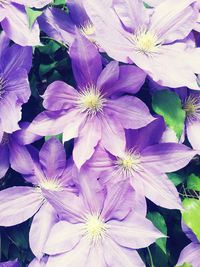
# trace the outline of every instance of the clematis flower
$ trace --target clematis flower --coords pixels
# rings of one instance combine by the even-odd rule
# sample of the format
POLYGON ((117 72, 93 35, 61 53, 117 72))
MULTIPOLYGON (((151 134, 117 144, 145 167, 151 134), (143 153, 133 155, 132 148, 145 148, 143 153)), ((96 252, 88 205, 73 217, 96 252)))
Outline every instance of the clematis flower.
POLYGON ((28 72, 30 71, 32 60, 32 49, 27 47, 21 47, 15 44, 9 47, 9 40, 3 31, 0 36, 0 132, 11 133, 19 129, 20 129, 18 123, 21 119, 21 106, 28 101, 31 94, 28 79, 28 72))
POLYGON ((110 62, 102 71, 102 66, 101 57, 95 45, 79 34, 77 34, 77 39, 71 47, 70 53, 74 75, 77 85, 77 90, 61 81, 57 81, 51 84, 47 89, 43 97, 44 101, 43 105, 47 110, 37 116, 29 127, 29 130, 40 135, 55 135, 63 132, 63 141, 67 141, 75 137, 75 144, 73 152, 73 157, 78 169, 82 166, 86 160, 90 158, 94 152, 94 150, 100 140, 105 148, 115 155, 119 155, 125 145, 125 141, 124 128, 128 128, 137 129, 146 125, 154 120, 145 104, 137 98, 129 95, 125 96, 120 96, 123 92, 134 93, 138 92, 144 81, 146 76, 143 71, 134 66, 119 66, 117 62, 110 62))
POLYGON ((3 267, 20 267, 20 265, 18 261, 8 261, 6 262, 0 262, 0 266, 3 267))
POLYGON ((82 0, 68 0, 67 3, 67 7, 70 13, 66 13, 66 12, 57 8, 47 8, 43 14, 38 18, 40 29, 42 30, 49 36, 70 46, 73 42, 76 36, 76 32, 77 30, 91 41, 95 43, 95 29, 84 8, 82 0))
POLYGON ((177 265, 176 265, 177 267, 183 265, 184 263, 188 263, 192 265, 192 267, 199 267, 199 263, 200 247, 200 243, 191 229, 184 224, 182 224, 183 231, 184 231, 187 236, 192 242, 183 249, 179 257, 179 259, 177 265))
POLYGON ((185 86, 189 88, 199 90, 196 80, 196 74, 200 73, 196 68, 195 58, 197 58, 199 53, 195 48, 190 51, 190 56, 194 66, 191 67, 191 63, 185 50, 187 46, 184 42, 179 41, 185 39, 192 30, 197 20, 199 11, 194 0, 185 0, 187 1, 177 0, 174 4, 173 0, 165 0, 150 12, 149 9, 145 8, 142 0, 113 0, 109 1, 85 0, 84 6, 96 30, 96 39, 98 43, 108 54, 108 55, 116 60, 127 63, 134 63, 146 72, 153 80, 162 85, 174 88, 185 86))
POLYGON ((103 171, 100 180, 104 183, 117 183, 123 180, 128 180, 134 189, 140 191, 140 192, 154 203, 160 206, 171 209, 181 209, 182 207, 177 190, 173 183, 170 181, 165 173, 168 173, 176 171, 187 165, 197 152, 182 144, 170 143, 158 143, 164 131, 165 127, 162 119, 158 119, 149 125, 138 130, 126 130, 126 148, 121 151, 121 156, 118 158, 99 146, 91 159, 87 162, 87 166, 97 171, 103 171))
POLYGON ((0 130, 0 178, 2 178, 6 173, 10 166, 15 170, 22 174, 29 174, 30 172, 30 165, 25 162, 24 163, 24 158, 28 158, 31 163, 31 159, 27 148, 26 145, 30 144, 41 138, 40 136, 31 133, 27 131, 28 123, 23 123, 22 127, 23 128, 11 134, 9 134, 0 130))
POLYGON ((29 166, 29 174, 24 175, 25 180, 33 185, 31 186, 16 186, 0 191, 0 226, 12 226, 21 223, 34 216, 31 226, 29 236, 29 241, 33 254, 39 259, 43 256, 42 251, 43 246, 48 236, 50 229, 57 219, 57 214, 53 208, 45 198, 43 194, 43 189, 50 191, 62 191, 66 192, 70 191, 74 192, 75 189, 71 187, 71 164, 66 162, 66 157, 64 148, 60 142, 54 138, 52 138, 43 145, 38 155, 37 151, 32 151, 31 153, 32 157, 23 157, 23 164, 29 166))
POLYGON ((65 267, 69 266, 74 267, 78 266, 82 267, 99 266, 97 267, 114 266, 145 267, 143 262, 136 251, 136 249, 148 246, 158 238, 163 236, 144 215, 147 212, 143 210, 143 206, 137 206, 137 202, 135 198, 134 192, 126 182, 110 187, 98 188, 95 177, 87 170, 82 168, 79 178, 80 192, 79 196, 69 197, 58 192, 47 193, 47 197, 50 197, 51 203, 61 217, 59 222, 54 225, 50 233, 44 248, 44 252, 49 256, 46 267, 60 266, 65 267), (138 207, 140 211, 138 214, 138 207))
POLYGON ((45 267, 46 265, 46 261, 47 263, 48 258, 49 257, 45 256, 43 258, 39 260, 36 258, 34 258, 28 266, 29 267, 45 267))
POLYGON ((0 0, 0 19, 1 25, 8 37, 16 43, 23 46, 32 46, 39 45, 40 41, 39 37, 40 31, 37 21, 35 22, 31 28, 30 29, 28 17, 26 13, 25 6, 30 7, 41 8, 50 3, 53 0, 0 0))

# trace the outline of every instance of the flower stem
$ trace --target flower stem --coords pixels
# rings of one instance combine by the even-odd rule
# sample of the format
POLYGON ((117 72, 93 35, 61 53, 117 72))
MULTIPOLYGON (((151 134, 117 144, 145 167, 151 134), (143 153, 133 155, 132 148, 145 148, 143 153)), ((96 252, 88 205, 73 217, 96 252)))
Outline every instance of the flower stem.
POLYGON ((151 267, 155 267, 153 261, 152 255, 150 250, 148 246, 147 249, 149 255, 151 267))

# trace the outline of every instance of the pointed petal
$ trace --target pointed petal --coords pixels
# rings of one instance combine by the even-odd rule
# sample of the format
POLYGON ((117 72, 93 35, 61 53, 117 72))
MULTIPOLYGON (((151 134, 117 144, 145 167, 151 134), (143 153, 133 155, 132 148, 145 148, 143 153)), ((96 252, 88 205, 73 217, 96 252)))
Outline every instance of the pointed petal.
POLYGON ((146 148, 142 151, 142 161, 147 169, 151 168, 151 166, 152 166, 164 173, 167 172, 172 172, 180 169, 186 166, 192 159, 197 153, 195 150, 193 150, 186 146, 181 144, 171 143, 162 143, 156 145, 150 146, 146 148))
POLYGON ((61 81, 56 81, 51 84, 48 87, 45 92, 43 96, 44 100, 43 104, 44 108, 45 108, 51 111, 55 111, 64 109, 68 109, 75 106, 78 99, 78 92, 71 86, 61 81))
POLYGON ((145 247, 147 247, 156 241, 156 239, 163 237, 163 234, 157 230, 153 224, 148 220, 139 214, 130 214, 129 216, 122 221, 113 220, 108 222, 109 226, 108 233, 115 242, 124 247, 128 248, 137 249, 145 247))
POLYGON ((95 150, 95 148, 101 138, 101 131, 102 131, 101 127, 101 123, 99 119, 95 117, 94 118, 88 119, 87 120, 84 125, 82 129, 79 130, 79 135, 75 142, 75 144, 73 152, 73 158, 76 165, 79 169, 80 169, 83 164, 91 157, 95 150))
POLYGON ((10 163, 12 168, 22 174, 29 175, 33 174, 34 172, 34 165, 31 157, 26 147, 22 145, 19 145, 14 138, 10 138, 9 142, 10 158, 10 163))
POLYGON ((47 5, 53 1, 51 0, 29 0, 27 3, 27 0, 12 0, 12 2, 18 3, 18 4, 27 6, 37 8, 41 8, 47 5))
POLYGON ((120 121, 115 118, 115 116, 107 116, 109 115, 105 113, 103 117, 102 115, 101 121, 102 119, 102 135, 101 144, 102 144, 104 148, 114 155, 118 156, 122 155, 125 149, 125 133, 120 121))
POLYGON ((79 243, 82 237, 84 232, 83 229, 84 225, 80 223, 81 224, 73 224, 66 221, 60 221, 54 225, 49 235, 48 239, 44 248, 44 252, 49 255, 54 255, 70 251, 71 250, 79 243))
POLYGON ((43 255, 43 249, 45 244, 47 240, 51 229, 56 222, 57 220, 57 215, 54 209, 47 203, 45 203, 39 210, 35 215, 31 224, 31 226, 29 234, 29 241, 30 247, 34 255, 39 259, 41 259, 43 255))
POLYGON ((28 131, 42 136, 51 135, 56 135, 62 133, 64 128, 65 128, 66 124, 68 121, 68 117, 70 116, 70 112, 66 113, 65 111, 59 112, 43 111, 45 112, 40 113, 32 122, 28 128, 28 131))
POLYGON ((43 202, 43 198, 39 192, 37 192, 35 188, 22 186, 17 186, 19 187, 12 187, 1 191, 0 194, 0 225, 3 226, 12 226, 21 223, 25 221, 34 215, 39 209, 43 202))
POLYGON ((85 239, 83 238, 80 242, 75 248, 68 252, 55 256, 53 256, 49 257, 46 267, 53 267, 57 266, 68 267, 66 266, 75 267, 85 267, 87 263, 87 259, 89 254, 90 248, 90 240, 86 238, 85 239))
POLYGON ((163 174, 156 173, 155 171, 145 171, 143 170, 138 176, 132 179, 131 183, 134 188, 134 183, 138 184, 138 180, 142 182, 145 196, 157 205, 168 209, 182 209, 182 206, 180 198, 177 190, 173 183, 168 179, 167 175, 163 174))
POLYGON ((153 16, 152 16, 150 29, 156 32, 158 36, 166 43, 170 43, 176 40, 184 39, 192 30, 197 20, 198 14, 198 9, 191 5, 196 1, 192 0, 185 0, 187 1, 177 0, 174 4, 173 0, 168 0, 166 1, 162 1, 160 5, 155 8, 153 16))
POLYGON ((105 243, 104 241, 104 254, 105 260, 108 266, 123 267, 121 266, 132 267, 146 267, 138 254, 135 250, 132 250, 131 253, 128 249, 121 247, 111 239, 107 239, 105 243))
POLYGON ((41 149, 39 153, 40 162, 42 166, 42 168, 47 178, 57 178, 61 176, 66 166, 66 156, 64 148, 60 141, 55 138, 52 138, 45 142, 41 149))
POLYGON ((96 86, 97 79, 101 72, 102 68, 101 56, 100 55, 95 45, 94 45, 86 38, 78 33, 77 32, 76 37, 76 38, 73 44, 70 49, 69 53, 72 61, 72 66, 75 79, 79 88, 84 88, 88 86, 88 85, 92 85, 96 86))
POLYGON ((11 40, 12 40, 16 43, 23 46, 35 46, 40 44, 39 35, 39 26, 37 22, 37 20, 34 24, 31 29, 30 29, 27 15, 24 7, 22 6, 11 4, 6 7, 6 17, 1 23, 3 29, 11 40))
POLYGON ((109 115, 117 117, 120 122, 123 126, 124 128, 129 129, 137 129, 143 127, 152 122, 155 118, 151 116, 151 115, 147 106, 139 99, 135 97, 131 96, 123 96, 119 98, 114 100, 108 100, 106 107, 106 109, 109 115))

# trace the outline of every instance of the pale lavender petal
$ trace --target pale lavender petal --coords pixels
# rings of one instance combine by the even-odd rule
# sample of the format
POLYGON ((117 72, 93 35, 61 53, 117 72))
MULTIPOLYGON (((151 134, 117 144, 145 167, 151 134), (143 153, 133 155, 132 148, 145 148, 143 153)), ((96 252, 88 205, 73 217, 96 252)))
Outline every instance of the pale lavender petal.
POLYGON ((150 30, 155 31, 159 38, 166 43, 170 43, 176 40, 183 39, 191 32, 194 27, 196 21, 198 16, 198 9, 191 5, 196 1, 192 0, 183 1, 181 0, 177 0, 174 4, 174 0, 166 0, 159 5, 155 8, 153 16, 152 15, 150 30))
POLYGON ((18 100, 17 96, 13 94, 7 94, 1 99, 0 100, 0 112, 1 126, 4 132, 11 133, 19 129, 19 127, 18 123, 21 119, 21 105, 17 102, 18 100), (9 121, 8 119, 9 117, 9 121))
POLYGON ((90 248, 90 240, 86 238, 83 238, 76 247, 72 250, 68 252, 58 255, 49 257, 46 267, 53 267, 57 266, 68 267, 66 266, 75 267, 86 267, 87 265, 87 259, 89 254, 90 248))
POLYGON ((109 116, 108 114, 104 114, 101 119, 102 121, 102 136, 101 143, 105 149, 112 153, 114 155, 118 156, 122 155, 125 149, 125 133, 120 121, 118 120, 113 116, 109 116))
POLYGON ((123 126, 124 128, 129 129, 137 129, 143 127, 152 122, 155 118, 151 116, 151 115, 147 106, 138 98, 131 96, 124 96, 114 100, 108 100, 106 107, 106 112, 111 116, 115 116, 120 122, 123 126))
POLYGON ((24 7, 16 4, 11 4, 13 5, 8 5, 6 8, 6 17, 1 23, 3 29, 11 40, 15 41, 15 43, 16 43, 23 46, 35 46, 40 44, 39 35, 39 26, 37 22, 37 20, 34 24, 31 29, 29 26, 28 16, 27 15, 24 7))
POLYGON ((186 166, 192 159, 197 153, 195 150, 193 150, 186 146, 181 144, 171 143, 162 143, 156 145, 150 146, 144 149, 141 154, 142 156, 142 161, 145 165, 145 168, 150 169, 152 165, 153 166, 162 172, 172 172, 180 169, 186 166))
POLYGON ((145 265, 138 254, 135 250, 131 250, 131 251, 125 248, 121 247, 116 243, 110 239, 107 239, 105 243, 104 241, 104 254, 105 260, 108 266, 119 267, 125 266, 128 267, 145 267, 145 265))
POLYGON ((11 1, 22 5, 23 5, 36 8, 41 8, 47 5, 53 1, 51 0, 29 0, 27 3, 27 0, 13 0, 11 1))
POLYGON ((45 111, 41 113, 32 121, 32 122, 28 128, 28 131, 42 136, 51 135, 56 135, 62 133, 65 127, 68 122, 68 119, 70 115, 70 112, 66 113, 65 111, 59 112, 55 112, 45 111))
POLYGON ((113 220, 108 222, 109 227, 108 232, 109 236, 117 243, 122 246, 128 248, 137 249, 145 247, 147 247, 153 243, 159 238, 164 237, 164 235, 156 229, 152 222, 143 217, 142 215, 133 213, 128 216, 122 221, 113 220))
POLYGON ((19 130, 18 130, 12 134, 13 137, 16 141, 18 143, 21 145, 26 145, 31 144, 38 140, 42 138, 42 137, 27 130, 30 124, 31 123, 25 122, 21 123, 20 124, 21 129, 19 130))
POLYGON ((75 140, 75 144, 73 152, 73 158, 76 165, 79 169, 80 169, 83 164, 91 157, 95 150, 95 148, 101 138, 101 135, 102 129, 100 120, 96 117, 92 117, 94 118, 88 118, 83 127, 84 128, 79 129, 79 135, 77 139, 75 140))
POLYGON ((135 1, 129 0, 125 0, 127 1, 121 0, 114 0, 113 3, 113 8, 117 14, 123 24, 126 28, 132 32, 133 32, 138 29, 141 25, 145 25, 148 21, 148 18, 147 13, 144 6, 143 2, 139 0, 133 0, 135 1))
POLYGON ((10 158, 10 163, 12 168, 22 174, 29 175, 33 174, 34 172, 34 167, 32 159, 26 147, 22 145, 19 145, 14 138, 10 138, 9 142, 10 158))
POLYGON ((131 188, 129 183, 125 181, 126 182, 120 182, 113 185, 107 185, 107 195, 104 203, 104 207, 101 213, 101 216, 107 221, 111 219, 115 219, 120 220, 124 219, 134 207, 135 203, 135 195, 133 189, 131 188))
MULTIPOLYGON (((0 58, 2 62, 2 57, 6 52, 9 46, 10 40, 7 36, 3 30, 0 35, 0 58)), ((0 7, 0 22, 1 20, 1 14, 2 12, 5 16, 5 10, 0 7)))
POLYGON ((142 183, 145 196, 157 205, 163 207, 170 209, 182 209, 182 206, 178 191, 174 185, 165 174, 160 174, 155 171, 152 170, 148 171, 143 170, 142 172, 137 174, 136 176, 132 178, 131 183, 134 188, 134 184, 136 184, 136 189, 138 185, 138 184, 142 183))
POLYGON ((5 18, 6 14, 5 9, 2 7, 0 7, 0 22, 5 18))
POLYGON ((59 222, 55 224, 51 230, 45 246, 44 249, 44 253, 48 254, 49 255, 54 255, 70 251, 71 250, 79 243, 84 233, 83 227, 85 226, 81 223, 73 224, 66 221, 59 221, 59 222))
POLYGON ((189 121, 191 122, 186 122, 186 131, 188 139, 190 143, 194 150, 195 149, 200 150, 200 139, 199 141, 200 133, 200 122, 198 121, 189 121))
POLYGON ((57 216, 56 211, 52 208, 50 204, 46 203, 39 209, 39 210, 35 215, 31 224, 29 235, 29 241, 30 247, 34 255, 39 259, 41 259, 43 255, 43 249, 46 242, 50 233, 51 229, 58 219, 57 216))
POLYGON ((199 263, 200 248, 200 244, 190 243, 189 245, 185 247, 181 253, 178 261, 177 266, 181 265, 185 263, 189 263, 190 264, 194 267, 198 267, 199 263))
POLYGON ((49 257, 45 256, 40 260, 39 260, 36 258, 34 258, 28 266, 29 267, 45 267, 46 263, 48 259, 48 258, 49 257))
POLYGON ((69 51, 72 62, 73 73, 78 86, 83 89, 89 85, 96 85, 97 79, 100 73, 101 73, 102 67, 101 57, 95 45, 91 43, 88 39, 81 35, 77 32, 75 41, 74 42, 69 51))
POLYGON ((38 211, 41 206, 43 202, 43 200, 42 196, 40 192, 36 190, 36 188, 21 186, 17 186, 19 187, 12 187, 1 191, 0 194, 0 225, 3 226, 12 226, 23 222, 30 218, 38 211))
POLYGON ((75 36, 75 26, 73 22, 65 11, 58 8, 47 8, 44 12, 38 19, 39 25, 40 25, 40 29, 46 33, 46 34, 52 38, 53 38, 58 41, 63 42, 69 45, 73 43, 75 36))
POLYGON ((40 162, 42 166, 42 168, 47 179, 57 178, 61 176, 66 166, 66 156, 64 148, 60 141, 55 138, 52 138, 47 141, 44 144, 41 149, 39 153, 40 162))
POLYGON ((71 86, 61 81, 56 81, 51 84, 48 87, 45 92, 43 96, 44 100, 43 104, 44 108, 45 108, 51 111, 55 111, 63 109, 68 109, 72 107, 76 106, 76 105, 78 98, 78 92, 71 86))
POLYGON ((10 163, 9 162, 9 151, 7 145, 0 145, 0 178, 2 178, 6 173, 9 168, 10 163))

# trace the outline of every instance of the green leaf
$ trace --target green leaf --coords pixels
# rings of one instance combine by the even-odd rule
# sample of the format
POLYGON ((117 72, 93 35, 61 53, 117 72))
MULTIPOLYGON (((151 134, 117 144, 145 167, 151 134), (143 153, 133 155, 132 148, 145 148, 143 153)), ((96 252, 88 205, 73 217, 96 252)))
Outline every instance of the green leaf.
POLYGON ((54 62, 50 64, 45 65, 47 64, 40 64, 39 69, 39 73, 40 71, 41 75, 45 75, 46 74, 56 67, 57 63, 58 62, 54 62))
MULTIPOLYGON (((165 235, 167 235, 167 228, 164 217, 159 213, 157 212, 149 212, 147 216, 148 220, 149 218, 155 226, 157 228, 165 235)), ((167 240, 167 238, 165 237, 163 238, 161 238, 157 239, 156 243, 161 250, 166 254, 167 252, 166 246, 167 240)))
POLYGON ((200 200, 199 200, 192 198, 185 198, 183 201, 183 205, 185 209, 182 213, 183 220, 188 227, 191 228, 194 233, 197 237, 200 242, 200 229, 199 225, 200 219, 200 200))
POLYGON ((31 28, 36 20, 43 12, 42 10, 38 10, 27 7, 26 8, 26 12, 28 17, 29 23, 29 27, 31 28))
POLYGON ((57 5, 65 5, 66 4, 66 0, 54 0, 54 3, 52 4, 57 5))
MULTIPOLYGON (((59 135, 54 136, 56 138, 60 141, 62 141, 62 134, 57 134, 59 135)), ((53 137, 53 136, 49 136, 45 136, 45 141, 47 141, 53 137)))
POLYGON ((176 266, 179 267, 192 267, 192 265, 188 263, 184 263, 184 264, 180 266, 176 266))
POLYGON ((50 55, 54 54, 60 47, 60 46, 56 41, 50 40, 47 45, 42 46, 38 46, 37 48, 40 52, 45 54, 50 55))
POLYGON ((169 127, 174 130, 179 140, 181 136, 183 131, 185 118, 186 114, 184 110, 182 108, 181 101, 177 94, 168 90, 157 91, 153 96, 152 103, 153 110, 158 114, 162 116, 163 116, 165 121, 168 126, 169 127))
POLYGON ((199 177, 194 174, 192 174, 188 177, 187 182, 187 189, 195 190, 196 191, 200 191, 200 177, 199 177))
POLYGON ((168 173, 167 175, 169 179, 173 182, 175 186, 177 186, 184 182, 184 181, 186 178, 185 176, 180 174, 174 173, 168 173))

